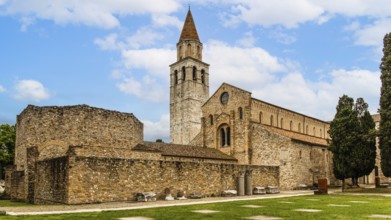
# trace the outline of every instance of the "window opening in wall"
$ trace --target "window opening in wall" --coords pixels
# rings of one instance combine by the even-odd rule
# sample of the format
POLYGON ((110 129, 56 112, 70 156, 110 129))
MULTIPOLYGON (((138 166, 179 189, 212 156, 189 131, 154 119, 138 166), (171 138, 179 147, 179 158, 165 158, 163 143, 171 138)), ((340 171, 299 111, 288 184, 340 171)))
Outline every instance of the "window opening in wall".
POLYGON ((302 151, 300 149, 299 154, 299 159, 302 159, 302 151))
POLYGON ((273 115, 271 115, 270 118, 270 125, 273 126, 273 122, 274 118, 273 120, 273 115))
POLYGON ((210 120, 210 125, 213 125, 213 116, 211 115, 209 116, 210 120))
POLYGON ((182 46, 180 46, 179 49, 180 60, 182 60, 182 46))
POLYGON ((280 121, 280 127, 283 128, 283 118, 281 118, 280 121))
POLYGON ((179 71, 175 70, 174 76, 175 80, 174 78, 175 84, 178 84, 178 72, 179 71))
POLYGON ((262 123, 263 113, 261 111, 259 114, 259 122, 262 123))
POLYGON ((320 137, 322 138, 323 137, 322 130, 321 128, 320 130, 320 137))
POLYGON ((299 123, 298 126, 298 132, 301 133, 301 123, 299 123))
POLYGON ((290 121, 290 129, 292 132, 293 128, 293 123, 294 122, 290 121))
POLYGON ((228 125, 223 125, 225 126, 220 127, 220 145, 221 147, 225 147, 230 146, 231 141, 230 140, 230 127, 226 126, 228 125))
POLYGON ((197 69, 194 65, 193 68, 193 72, 192 77, 193 75, 193 80, 196 80, 196 75, 197 69))
POLYGON ((238 112, 239 110, 239 119, 243 119, 243 112, 242 107, 239 107, 238 112))
POLYGON ((308 134, 309 133, 308 129, 308 125, 307 124, 305 133, 308 134))
POLYGON ((313 129, 313 136, 316 136, 316 130, 314 126, 313 129))
POLYGON ((191 44, 188 44, 187 47, 187 56, 191 56, 191 44))
POLYGON ((182 70, 182 80, 185 81, 186 79, 186 69, 183 65, 182 70))
POLYGON ((205 83, 205 78, 204 74, 205 76, 205 72, 202 68, 201 73, 201 83, 205 84, 203 83, 205 83))

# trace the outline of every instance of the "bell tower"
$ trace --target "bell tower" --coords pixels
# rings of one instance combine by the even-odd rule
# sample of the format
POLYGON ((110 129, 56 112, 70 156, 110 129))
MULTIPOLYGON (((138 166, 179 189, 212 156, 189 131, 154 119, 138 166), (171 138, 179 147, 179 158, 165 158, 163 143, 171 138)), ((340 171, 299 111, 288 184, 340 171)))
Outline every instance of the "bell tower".
POLYGON ((177 61, 170 65, 170 138, 171 143, 180 144, 189 144, 201 130, 201 116, 202 118, 201 106, 206 102, 209 97, 209 64, 202 62, 202 52, 203 46, 199 38, 190 8, 189 8, 177 46, 177 61))

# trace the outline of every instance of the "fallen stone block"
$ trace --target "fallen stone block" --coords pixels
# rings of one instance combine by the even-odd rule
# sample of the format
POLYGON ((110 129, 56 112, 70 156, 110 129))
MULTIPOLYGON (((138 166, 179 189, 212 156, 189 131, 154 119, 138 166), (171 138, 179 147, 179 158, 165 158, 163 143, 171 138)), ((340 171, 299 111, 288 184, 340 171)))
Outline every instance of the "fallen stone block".
POLYGON ((276 186, 267 186, 266 189, 266 193, 269 194, 275 194, 280 193, 279 188, 276 186))
POLYGON ((266 194, 266 190, 265 187, 254 187, 253 192, 254 195, 261 195, 266 194))
POLYGON ((225 197, 236 196, 237 195, 237 191, 235 190, 226 190, 222 192, 222 196, 225 197))

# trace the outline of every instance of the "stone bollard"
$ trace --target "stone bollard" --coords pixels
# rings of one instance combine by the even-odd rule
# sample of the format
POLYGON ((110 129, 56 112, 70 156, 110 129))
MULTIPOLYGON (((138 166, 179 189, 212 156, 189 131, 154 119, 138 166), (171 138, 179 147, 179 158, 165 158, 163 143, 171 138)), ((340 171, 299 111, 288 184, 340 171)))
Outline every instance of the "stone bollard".
POLYGON ((245 188, 244 173, 245 172, 241 171, 239 172, 238 181, 238 188, 237 193, 238 191, 238 196, 244 196, 245 194, 245 188))
POLYGON ((246 172, 245 181, 245 194, 248 195, 253 195, 252 179, 252 172, 251 170, 247 170, 246 172))

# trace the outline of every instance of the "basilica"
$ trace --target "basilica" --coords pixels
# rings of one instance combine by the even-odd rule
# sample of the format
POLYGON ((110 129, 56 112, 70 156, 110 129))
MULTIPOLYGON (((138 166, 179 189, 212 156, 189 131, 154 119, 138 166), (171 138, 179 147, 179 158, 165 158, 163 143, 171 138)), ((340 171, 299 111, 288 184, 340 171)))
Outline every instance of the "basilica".
POLYGON ((329 123, 252 97, 251 92, 223 82, 219 88, 211 94, 209 90, 209 77, 214 74, 209 71, 209 64, 202 60, 203 45, 198 34, 192 14, 189 8, 177 46, 177 61, 170 65, 170 143, 148 142, 143 140, 143 124, 132 114, 91 107, 86 105, 64 106, 27 106, 17 117, 17 138, 15 154, 15 164, 6 171, 6 189, 13 200, 26 201, 33 203, 54 203, 75 204, 134 200, 137 193, 144 192, 155 192, 161 199, 168 188, 172 193, 181 192, 188 196, 194 193, 205 196, 219 196, 225 190, 237 190, 240 195, 251 195, 253 187, 277 186, 281 189, 293 189, 300 185, 312 185, 319 178, 326 178, 331 185, 335 180, 332 171, 332 154, 327 150, 329 123))

